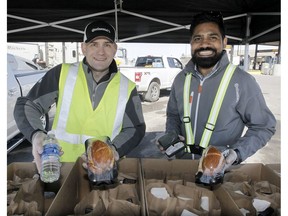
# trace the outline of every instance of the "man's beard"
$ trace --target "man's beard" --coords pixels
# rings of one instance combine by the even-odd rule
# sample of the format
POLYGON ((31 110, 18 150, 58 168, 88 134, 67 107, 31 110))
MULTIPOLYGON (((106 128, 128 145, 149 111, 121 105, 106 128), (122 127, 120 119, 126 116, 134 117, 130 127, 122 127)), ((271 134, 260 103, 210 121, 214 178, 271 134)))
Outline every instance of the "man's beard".
POLYGON ((198 66, 202 68, 210 68, 212 67, 221 59, 223 52, 217 53, 217 50, 209 47, 207 48, 200 48, 194 51, 194 54, 192 54, 192 62, 198 66), (204 51, 206 50, 210 50, 214 52, 215 53, 214 56, 208 57, 202 57, 195 55, 199 52, 204 51))

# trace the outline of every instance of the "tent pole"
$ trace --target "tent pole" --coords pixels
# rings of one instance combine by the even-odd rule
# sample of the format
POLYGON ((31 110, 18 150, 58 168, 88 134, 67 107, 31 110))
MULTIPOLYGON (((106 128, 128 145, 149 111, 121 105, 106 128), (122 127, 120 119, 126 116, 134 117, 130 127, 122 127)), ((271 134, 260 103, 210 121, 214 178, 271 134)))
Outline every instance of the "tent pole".
POLYGON ((249 67, 249 55, 248 57, 249 51, 249 43, 248 39, 250 35, 250 29, 251 17, 248 13, 247 17, 246 26, 246 31, 245 46, 244 61, 244 70, 247 71, 248 71, 249 67))
MULTIPOLYGON (((120 3, 122 8, 122 1, 120 0, 121 1, 117 0, 114 0, 115 14, 115 41, 118 42, 118 5, 120 1, 120 3)), ((122 9, 121 7, 120 9, 122 9)))
POLYGON ((253 65, 253 69, 256 70, 257 60, 258 46, 258 44, 256 44, 255 48, 254 61, 253 65))

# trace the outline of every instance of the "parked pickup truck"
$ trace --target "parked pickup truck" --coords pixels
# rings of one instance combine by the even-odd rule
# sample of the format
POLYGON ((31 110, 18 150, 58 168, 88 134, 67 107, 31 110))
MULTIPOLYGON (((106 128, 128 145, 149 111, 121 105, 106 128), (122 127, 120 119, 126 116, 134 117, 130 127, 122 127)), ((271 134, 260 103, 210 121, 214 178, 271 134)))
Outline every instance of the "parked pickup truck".
MULTIPOLYGON (((42 78, 42 76, 48 71, 33 63, 34 62, 21 57, 16 56, 11 54, 7 54, 7 142, 20 133, 15 122, 13 113, 15 104, 18 97, 22 96, 27 94, 28 92, 37 81, 42 78)), ((49 114, 41 118, 43 124, 47 129, 48 125, 49 119, 49 114)), ((8 152, 9 154, 9 147, 8 152)))
POLYGON ((181 62, 176 58, 172 57, 158 56, 146 56, 142 57, 138 57, 134 67, 119 67, 120 72, 132 81, 136 83, 137 90, 142 96, 144 100, 150 102, 154 102, 158 100, 160 94, 160 90, 167 89, 167 90, 171 89, 172 84, 176 75, 181 71, 183 67, 181 62))

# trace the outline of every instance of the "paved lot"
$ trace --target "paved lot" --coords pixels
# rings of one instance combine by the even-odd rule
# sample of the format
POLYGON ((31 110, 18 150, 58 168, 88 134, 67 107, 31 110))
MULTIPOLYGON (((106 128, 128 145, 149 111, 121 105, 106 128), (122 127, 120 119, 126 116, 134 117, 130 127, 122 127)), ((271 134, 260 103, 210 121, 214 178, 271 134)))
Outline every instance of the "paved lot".
POLYGON ((277 163, 281 163, 281 90, 280 92, 281 86, 281 77, 277 76, 263 75, 254 75, 261 88, 267 104, 275 116, 277 123, 276 128, 276 132, 274 135, 265 147, 261 149, 254 155, 247 159, 245 162, 260 162, 266 164, 277 163))
MULTIPOLYGON (((281 140, 280 136, 281 132, 281 112, 280 79, 282 77, 276 76, 253 74, 261 87, 262 91, 267 103, 277 120, 277 130, 275 134, 266 146, 251 157, 246 160, 245 163, 262 163, 267 164, 280 163, 281 161, 280 154, 281 140)), ((161 135, 165 129, 166 108, 169 95, 169 92, 163 92, 159 101, 153 103, 143 102, 142 105, 147 128, 145 137, 142 141, 127 157, 137 157, 160 158, 165 157, 154 144, 157 137, 161 135)), ((26 142, 11 152, 7 157, 7 164, 16 161, 22 162, 27 161, 32 161, 31 148, 31 144, 26 142)))

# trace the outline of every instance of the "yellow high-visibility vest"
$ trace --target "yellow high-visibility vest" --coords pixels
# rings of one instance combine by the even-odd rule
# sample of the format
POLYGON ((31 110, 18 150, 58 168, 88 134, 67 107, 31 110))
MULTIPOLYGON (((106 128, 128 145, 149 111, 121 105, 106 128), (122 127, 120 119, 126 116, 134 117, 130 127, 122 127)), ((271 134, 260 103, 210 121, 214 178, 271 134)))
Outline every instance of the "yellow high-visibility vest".
MULTIPOLYGON (((212 134, 214 130, 220 109, 227 90, 228 86, 236 68, 236 66, 232 64, 228 64, 228 65, 222 78, 215 97, 212 107, 210 111, 209 117, 207 122, 199 144, 202 148, 206 148, 209 144, 212 134)), ((185 126, 186 136, 186 142, 187 146, 186 151, 190 153, 189 145, 194 145, 195 141, 194 135, 192 130, 191 121, 191 113, 189 101, 190 91, 190 86, 192 77, 192 73, 188 73, 185 78, 183 94, 184 112, 183 121, 185 126)))
POLYGON ((61 157, 61 162, 75 162, 77 158, 85 152, 85 142, 88 138, 97 137, 109 137, 112 141, 121 130, 127 102, 133 89, 136 85, 118 71, 109 83, 96 109, 94 111, 90 98, 89 91, 82 65, 82 62, 79 63, 71 64, 62 64, 62 67, 59 84, 59 95, 56 112, 52 128, 59 143, 64 153, 61 157))

